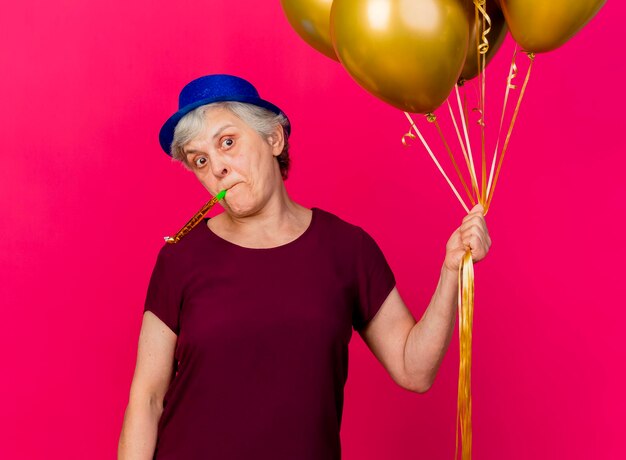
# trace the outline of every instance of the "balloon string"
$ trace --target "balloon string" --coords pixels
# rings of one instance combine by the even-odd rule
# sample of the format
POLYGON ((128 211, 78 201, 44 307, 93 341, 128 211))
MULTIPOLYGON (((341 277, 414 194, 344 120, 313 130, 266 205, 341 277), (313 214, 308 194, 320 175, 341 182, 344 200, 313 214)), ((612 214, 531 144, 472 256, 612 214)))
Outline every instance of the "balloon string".
POLYGON ((469 112, 468 108, 469 104, 468 103, 467 92, 467 88, 465 85, 465 90, 463 94, 463 103, 462 101, 464 116, 465 122, 469 127, 469 112))
MULTIPOLYGON (((454 126, 459 142, 470 176, 473 189, 476 193, 476 196, 478 196, 478 189, 476 177, 473 174, 470 164, 470 162, 464 141, 463 141, 455 115, 449 100, 447 100, 447 104, 449 109, 450 116, 454 126)), ((472 204, 476 203, 473 199, 472 204)), ((462 113, 461 116, 465 116, 462 113)))
POLYGON ((479 50, 481 58, 482 64, 480 68, 481 78, 481 98, 482 118, 483 122, 481 124, 481 143, 482 157, 481 161, 482 165, 481 194, 483 204, 486 199, 486 155, 485 136, 486 122, 485 117, 486 115, 485 110, 486 104, 485 100, 486 94, 486 54, 489 48, 489 43, 487 39, 487 35, 491 29, 491 21, 483 6, 477 3, 477 7, 480 11, 482 15, 483 41, 482 46, 479 50))
MULTIPOLYGON (((476 173, 474 165, 470 142, 468 132, 466 118, 462 116, 463 128, 469 160, 470 165, 471 169, 471 173, 473 176, 474 180, 476 180, 476 173)), ((455 89, 457 102, 460 113, 464 114, 466 113, 460 99, 459 90, 459 86, 455 84, 455 89)), ((477 187, 477 184, 475 184, 476 188, 476 193, 479 198, 480 194, 477 187)))
MULTIPOLYGON (((481 62, 481 56, 482 58, 481 49, 481 45, 485 45, 480 40, 481 36, 478 32, 476 35, 476 42, 477 54, 476 52, 477 67, 479 75, 482 73, 481 62)), ((479 113, 480 117, 477 123, 480 127, 484 124, 483 117, 484 114, 482 102, 482 95, 480 92, 482 89, 482 84, 479 88, 478 99, 478 107, 471 110, 479 113)), ((481 0, 474 0, 475 10, 475 23, 477 27, 479 23, 479 15, 478 2, 481 0)), ((488 48, 488 42, 487 45, 488 48)))
POLYGON ((480 77, 479 112, 481 117, 478 122, 481 130, 481 160, 482 165, 480 202, 484 203, 486 199, 486 148, 485 131, 486 127, 485 116, 486 75, 486 55, 489 49, 489 42, 487 37, 491 29, 492 22, 486 10, 486 0, 474 0, 475 10, 475 24, 481 24, 482 35, 481 33, 482 42, 480 41, 478 32, 476 35, 477 45, 477 57, 478 63, 477 67, 479 71, 480 77))
POLYGON ((530 76, 535 56, 534 53, 527 53, 530 62, 517 102, 504 143, 495 174, 492 188, 490 189, 485 209, 488 210, 492 200, 502 164, 509 142, 511 135, 522 101, 530 76))
MULTIPOLYGON (((414 139, 416 137, 412 130, 416 133, 420 140, 439 170, 446 180, 448 184, 451 188, 457 198, 465 210, 469 213, 469 209, 468 208, 462 199, 460 195, 446 174, 434 155, 428 144, 415 124, 413 120, 408 112, 404 112, 411 125, 410 129, 407 133, 403 135, 402 140, 403 145, 408 146, 406 138, 414 139)), ((433 117, 435 116, 429 113, 428 117, 433 117)))
POLYGON ((473 207, 476 203, 469 189, 459 168, 449 145, 440 127, 438 122, 436 118, 431 121, 435 126, 439 135, 450 158, 457 174, 471 202, 473 207))
MULTIPOLYGON (((462 123, 464 130, 464 136, 466 141, 466 145, 468 150, 468 156, 470 160, 470 168, 473 172, 474 177, 476 180, 476 194, 480 199, 480 194, 478 188, 478 182, 475 170, 474 168, 473 157, 471 149, 471 143, 468 136, 470 125, 470 115, 469 104, 467 94, 468 90, 468 86, 465 84, 461 85, 457 85, 459 88, 464 87, 463 97, 459 111, 463 113, 462 123)), ((476 111, 480 111, 478 107, 472 109, 472 112, 476 111)), ((457 104, 460 103, 458 99, 459 95, 457 93, 457 104)), ((478 92, 476 92, 476 98, 480 97, 479 96, 478 92)), ((471 87, 476 90, 475 86, 471 87)))
POLYGON ((472 417, 471 402, 471 359, 474 301, 474 273, 471 249, 468 249, 462 259, 458 274, 458 300, 459 334, 460 354, 457 410, 457 421, 455 431, 456 444, 455 451, 455 460, 457 459, 458 449, 458 440, 459 428, 461 433, 461 460, 471 460, 472 442, 472 426, 471 421, 472 417))
MULTIPOLYGON (((482 42, 478 46, 478 53, 484 56, 488 52, 489 46, 489 42, 487 38, 488 33, 491 31, 491 20, 486 10, 486 0, 474 0, 474 2, 476 13, 476 20, 478 23, 478 13, 482 14, 482 42)), ((477 39, 478 41, 478 34, 477 39)))
POLYGON ((515 62, 518 50, 517 43, 514 50, 507 80, 504 98, 502 107, 501 118, 498 131, 496 145, 494 151, 487 190, 487 194, 489 194, 492 185, 493 175, 495 167, 496 159, 500 143, 502 129, 510 92, 512 90, 518 88, 512 82, 517 75, 518 68, 515 62))

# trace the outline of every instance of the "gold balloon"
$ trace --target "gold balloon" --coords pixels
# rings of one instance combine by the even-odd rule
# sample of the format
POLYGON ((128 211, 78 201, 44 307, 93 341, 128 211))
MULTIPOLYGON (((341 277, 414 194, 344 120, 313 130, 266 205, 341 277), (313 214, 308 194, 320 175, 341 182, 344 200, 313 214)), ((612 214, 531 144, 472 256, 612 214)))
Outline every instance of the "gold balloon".
MULTIPOLYGON (((502 44, 507 32, 507 28, 503 13, 496 0, 487 0, 485 9, 491 21, 491 29, 486 36, 489 43, 489 47, 485 57, 485 64, 487 66, 502 44)), ((477 56, 478 52, 477 39, 477 35, 479 42, 482 38, 482 15, 479 11, 479 22, 475 21, 475 7, 473 3, 470 3, 470 35, 468 51, 464 67, 461 73, 461 80, 471 80, 479 74, 479 70, 477 56)), ((490 27, 486 23, 485 28, 490 27)))
POLYGON ((606 0, 500 0, 500 4, 505 16, 509 28, 513 37, 525 51, 537 53, 550 51, 559 47, 571 38, 589 22, 606 2, 606 0))
POLYGON ((307 43, 320 52, 334 60, 338 61, 331 41, 329 28, 330 12, 333 0, 281 0, 281 4, 289 22, 293 28, 307 43))
POLYGON ((331 35, 337 56, 350 75, 367 91, 384 101, 405 111, 416 113, 430 113, 445 101, 458 79, 467 53, 469 34, 469 21, 466 0, 334 0, 331 12, 331 35))

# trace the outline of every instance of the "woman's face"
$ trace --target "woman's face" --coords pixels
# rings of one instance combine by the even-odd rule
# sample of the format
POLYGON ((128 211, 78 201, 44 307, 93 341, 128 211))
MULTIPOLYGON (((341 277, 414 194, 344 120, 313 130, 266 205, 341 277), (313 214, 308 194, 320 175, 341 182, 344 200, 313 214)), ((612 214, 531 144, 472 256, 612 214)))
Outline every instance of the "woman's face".
POLYGON ((278 127, 268 142, 251 127, 226 108, 219 107, 206 110, 206 131, 183 147, 193 173, 213 197, 223 189, 228 189, 225 197, 221 203, 232 215, 241 216, 252 214, 263 207, 282 182, 279 165, 275 158, 282 152, 283 145, 282 130, 278 127))

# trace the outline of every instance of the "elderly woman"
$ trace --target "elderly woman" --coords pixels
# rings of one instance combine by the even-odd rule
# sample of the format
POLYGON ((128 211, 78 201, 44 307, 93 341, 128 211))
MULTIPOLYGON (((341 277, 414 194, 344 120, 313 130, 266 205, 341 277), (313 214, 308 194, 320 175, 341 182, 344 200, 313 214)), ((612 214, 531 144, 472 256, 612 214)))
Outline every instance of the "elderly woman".
POLYGON ((119 443, 118 459, 200 460, 211 459, 331 460, 341 458, 340 435, 344 387, 348 373, 348 345, 354 328, 399 387, 421 394, 430 388, 449 344, 457 313, 457 273, 463 253, 470 247, 475 262, 485 257, 491 243, 480 206, 475 207, 449 239, 438 285, 424 316, 417 323, 396 289, 394 275, 378 245, 366 231, 320 208, 307 208, 292 200, 283 185, 289 170, 289 120, 278 107, 260 98, 255 88, 246 80, 231 75, 209 75, 193 81, 181 91, 179 111, 164 124, 159 138, 164 151, 187 167, 213 196, 227 189, 222 205, 226 212, 204 219, 176 244, 165 244, 159 252, 148 287, 138 347, 137 362, 119 443))

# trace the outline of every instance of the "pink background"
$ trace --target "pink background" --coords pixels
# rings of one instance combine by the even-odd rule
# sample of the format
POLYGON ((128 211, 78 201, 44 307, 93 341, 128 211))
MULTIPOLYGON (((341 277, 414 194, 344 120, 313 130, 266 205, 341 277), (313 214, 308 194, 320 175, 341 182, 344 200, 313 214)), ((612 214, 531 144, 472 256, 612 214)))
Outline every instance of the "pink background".
MULTIPOLYGON (((175 231, 208 199, 205 191, 190 173, 171 163, 159 147, 156 136, 163 121, 175 110, 178 91, 188 81, 206 73, 235 73, 251 80, 263 95, 284 109, 293 122, 292 173, 286 184, 291 196, 303 205, 321 207, 365 228, 375 237, 396 273, 399 291, 416 318, 420 318, 434 290, 448 239, 465 214, 422 147, 403 148, 399 140, 408 127, 403 114, 360 89, 339 65, 310 48, 288 25, 278 1, 9 2, 0 18, 0 92, 4 161, 0 174, 0 271, 4 324, 0 345, 4 351, 0 459, 114 459, 134 367, 145 289, 162 237, 175 231)), ((487 258, 477 265, 472 377, 474 459, 623 458, 625 361, 623 284, 625 210, 623 92, 625 61, 620 55, 626 7, 611 1, 583 31, 559 50, 538 57, 487 221, 494 244, 487 258)), ((458 367, 458 329, 432 390, 420 396, 397 387, 357 335, 353 337, 342 434, 344 459, 453 459, 458 367)), ((501 87, 511 54, 510 40, 488 69, 501 87)))

